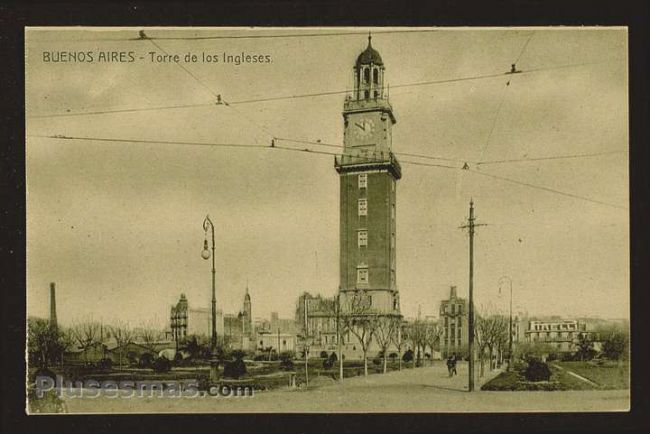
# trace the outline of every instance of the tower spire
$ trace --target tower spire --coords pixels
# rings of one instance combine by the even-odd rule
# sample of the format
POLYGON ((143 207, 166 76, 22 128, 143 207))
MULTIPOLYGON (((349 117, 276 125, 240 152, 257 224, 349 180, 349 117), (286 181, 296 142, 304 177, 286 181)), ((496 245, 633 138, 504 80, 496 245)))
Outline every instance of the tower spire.
POLYGON ((368 38, 368 47, 371 47, 371 41, 372 37, 371 32, 369 29, 368 38))

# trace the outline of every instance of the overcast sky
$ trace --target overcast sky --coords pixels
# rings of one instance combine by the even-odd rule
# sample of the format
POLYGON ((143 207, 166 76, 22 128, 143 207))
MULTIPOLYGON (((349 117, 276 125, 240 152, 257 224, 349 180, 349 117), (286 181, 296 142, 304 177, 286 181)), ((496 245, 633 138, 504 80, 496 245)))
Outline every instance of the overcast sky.
MULTIPOLYGON (((468 235, 458 228, 467 219, 469 199, 474 198, 479 223, 475 243, 475 303, 507 306, 507 286, 499 298, 498 278, 505 275, 512 277, 515 309, 541 315, 628 317, 629 304, 627 33, 625 29, 439 29, 433 32, 383 33, 377 28, 372 41, 384 60, 391 101, 397 116, 393 139, 393 151, 459 159, 453 162, 401 156, 403 175, 397 186, 397 279, 404 316, 437 314, 439 300, 448 296, 450 284, 466 297, 468 284, 468 235), (518 69, 531 73, 408 87, 397 85, 505 73, 516 60, 518 69), (479 165, 471 162, 586 154, 606 153, 592 157, 479 165), (474 170, 598 201, 603 204, 476 174, 474 170), (472 171, 407 164, 406 160, 460 166, 467 160, 472 171)), ((248 281, 255 317, 268 317, 273 310, 292 318, 297 296, 304 291, 335 295, 339 281, 339 182, 332 156, 271 149, 107 142, 28 137, 26 149, 27 189, 28 315, 47 316, 49 281, 57 282, 58 321, 65 323, 87 319, 167 322, 169 307, 184 292, 193 307, 210 306, 210 263, 200 258, 204 235, 201 223, 208 212, 216 226, 218 307, 229 313, 239 310, 248 281)), ((163 53, 151 41, 135 40, 139 29, 91 31, 73 29, 27 31, 27 134, 213 143, 270 144, 270 136, 342 144, 343 93, 227 106, 211 105, 218 93, 227 101, 339 91, 351 87, 353 62, 368 43, 365 34, 293 38, 159 39, 154 42, 171 54, 268 54, 273 61, 265 64, 182 63, 189 73, 174 63, 151 64, 147 52, 163 53), (134 63, 44 63, 43 51, 135 51, 134 63), (32 116, 194 104, 207 104, 189 108, 57 117, 32 116)), ((366 28, 348 29, 145 30, 152 37, 228 36, 368 32, 366 28)), ((333 148, 283 142, 287 146, 335 152, 333 148)))

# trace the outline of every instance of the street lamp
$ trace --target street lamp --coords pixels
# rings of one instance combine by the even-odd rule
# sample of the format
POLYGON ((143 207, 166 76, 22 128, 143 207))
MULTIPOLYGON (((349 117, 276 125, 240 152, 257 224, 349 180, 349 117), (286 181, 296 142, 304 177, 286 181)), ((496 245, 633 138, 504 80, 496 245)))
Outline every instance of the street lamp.
POLYGON ((512 280, 509 276, 503 275, 499 280, 499 293, 501 290, 501 285, 503 281, 508 281, 510 289, 510 294, 509 317, 509 341, 508 362, 508 370, 510 370, 512 365, 512 350, 513 340, 512 333, 513 335, 512 312, 512 280))
POLYGON ((211 323, 212 327, 211 340, 210 379, 211 382, 218 380, 217 338, 216 329, 216 304, 215 281, 215 247, 214 226, 208 214, 203 223, 203 227, 205 234, 204 245, 201 257, 206 260, 212 257, 212 295, 211 306, 212 312, 211 323), (212 253, 208 250, 208 241, 207 237, 208 229, 211 229, 212 253))

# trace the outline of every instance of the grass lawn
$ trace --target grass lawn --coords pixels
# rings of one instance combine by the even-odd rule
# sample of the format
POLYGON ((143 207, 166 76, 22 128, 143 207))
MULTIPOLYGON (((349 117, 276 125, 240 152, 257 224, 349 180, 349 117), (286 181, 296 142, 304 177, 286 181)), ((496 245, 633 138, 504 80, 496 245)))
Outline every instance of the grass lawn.
POLYGON ((596 383, 603 389, 629 389, 629 362, 606 362, 602 364, 598 364, 595 362, 587 361, 583 362, 579 361, 573 362, 557 362, 558 365, 592 381, 596 383))

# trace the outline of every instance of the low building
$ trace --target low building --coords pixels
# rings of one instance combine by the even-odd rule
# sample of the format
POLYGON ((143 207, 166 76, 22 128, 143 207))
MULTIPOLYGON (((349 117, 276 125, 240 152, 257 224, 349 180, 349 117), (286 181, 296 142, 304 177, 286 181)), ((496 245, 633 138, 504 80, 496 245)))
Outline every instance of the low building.
POLYGON ((525 332, 525 342, 530 343, 541 343, 550 345, 557 353, 573 353, 577 351, 578 347, 577 345, 581 335, 589 337, 591 339, 598 339, 592 332, 588 331, 585 323, 574 320, 563 320, 554 318, 549 320, 532 320, 528 322, 528 326, 525 332))
POLYGON ((295 334, 283 333, 260 333, 256 335, 256 345, 259 351, 269 351, 269 349, 275 351, 279 354, 283 352, 290 351, 295 352, 297 347, 296 343, 297 339, 295 334))

